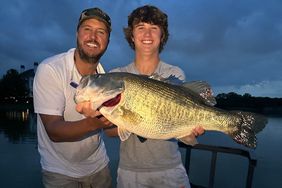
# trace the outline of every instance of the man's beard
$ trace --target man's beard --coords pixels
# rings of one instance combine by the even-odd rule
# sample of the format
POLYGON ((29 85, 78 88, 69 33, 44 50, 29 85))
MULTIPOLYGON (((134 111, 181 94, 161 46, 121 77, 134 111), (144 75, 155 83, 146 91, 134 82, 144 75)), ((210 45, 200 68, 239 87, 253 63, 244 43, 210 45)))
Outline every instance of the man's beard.
POLYGON ((85 52, 82 47, 77 40, 77 50, 79 55, 81 59, 90 64, 96 64, 100 59, 104 53, 106 49, 106 48, 98 54, 94 55, 90 55, 85 52))

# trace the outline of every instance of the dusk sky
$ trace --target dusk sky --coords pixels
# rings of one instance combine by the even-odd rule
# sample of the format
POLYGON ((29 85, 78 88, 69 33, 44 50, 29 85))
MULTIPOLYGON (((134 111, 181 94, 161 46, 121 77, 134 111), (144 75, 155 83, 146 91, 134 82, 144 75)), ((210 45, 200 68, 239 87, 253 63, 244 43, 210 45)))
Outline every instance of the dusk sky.
POLYGON ((233 92, 241 94, 248 93, 255 96, 282 97, 282 0, 276 0, 157 0, 151 1, 131 0, 1 0, 0 13, 1 28, 0 33, 0 78, 10 69, 20 70, 20 65, 25 65, 26 70, 33 68, 33 62, 40 62, 50 56, 64 52, 76 46, 76 27, 80 12, 84 9, 92 7, 99 7, 110 15, 113 29, 108 49, 101 61, 107 71, 118 66, 123 66, 133 61, 134 54, 124 38, 122 28, 127 25, 127 16, 137 7, 148 4, 157 6, 168 15, 170 37, 161 55, 162 61, 178 66, 184 70, 187 80, 205 80, 211 84, 215 94, 233 92))

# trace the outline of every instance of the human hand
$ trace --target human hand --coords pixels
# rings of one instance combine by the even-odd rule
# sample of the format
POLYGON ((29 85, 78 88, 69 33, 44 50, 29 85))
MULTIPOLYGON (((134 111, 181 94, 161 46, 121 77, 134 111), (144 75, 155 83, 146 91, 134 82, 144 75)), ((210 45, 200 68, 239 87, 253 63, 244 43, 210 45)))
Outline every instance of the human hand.
POLYGON ((78 112, 84 115, 85 117, 94 118, 96 117, 98 119, 106 126, 104 127, 108 127, 113 125, 113 123, 112 123, 101 114, 98 110, 94 110, 92 109, 91 104, 89 101, 85 101, 87 102, 82 102, 77 104, 76 108, 77 112, 78 112))
POLYGON ((82 114, 86 117, 93 117, 91 118, 99 116, 102 114, 97 110, 94 110, 92 109, 90 101, 85 101, 87 102, 82 102, 77 104, 76 107, 76 111, 82 114))
POLYGON ((205 130, 200 126, 198 126, 194 128, 190 134, 183 139, 182 138, 182 142, 183 142, 190 145, 194 145, 198 144, 196 137, 203 134, 205 130))
POLYGON ((192 134, 196 137, 200 135, 204 134, 205 130, 200 126, 195 127, 192 131, 192 134))

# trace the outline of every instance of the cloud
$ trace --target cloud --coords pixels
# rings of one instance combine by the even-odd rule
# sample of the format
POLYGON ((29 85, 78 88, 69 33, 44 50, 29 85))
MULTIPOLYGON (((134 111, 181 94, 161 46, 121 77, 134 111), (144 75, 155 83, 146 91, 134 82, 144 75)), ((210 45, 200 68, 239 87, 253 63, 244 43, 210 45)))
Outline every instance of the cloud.
POLYGON ((18 0, 2 0, 0 10, 1 31, 0 36, 0 75, 4 74, 7 70, 13 68, 18 70, 22 64, 28 69, 33 67, 33 62, 39 62, 48 57, 63 52, 76 45, 76 26, 80 12, 86 8, 97 6, 106 11, 112 19, 113 30, 109 46, 107 51, 101 60, 107 70, 130 63, 134 58, 134 54, 125 40, 122 29, 127 23, 127 16, 131 11, 139 6, 146 4, 156 5, 169 16, 169 25, 170 37, 161 56, 162 60, 168 63, 176 65, 183 69, 188 80, 205 80, 220 91, 235 91, 257 95, 282 96, 282 91, 276 88, 282 88, 282 76, 281 72, 282 50, 282 13, 280 9, 282 1, 278 0, 268 0, 266 4, 265 0, 213 0, 177 0, 134 0, 130 1, 122 0, 117 1, 103 0, 63 0, 57 1, 53 0, 45 1, 30 0, 26 1, 18 0))
POLYGON ((251 84, 239 86, 234 86, 216 87, 213 89, 215 94, 216 95, 222 93, 236 92, 237 93, 243 95, 246 93, 250 94, 253 96, 259 97, 263 97, 268 96, 266 97, 271 97, 275 98, 276 97, 280 98, 281 97, 282 89, 281 84, 282 86, 282 81, 261 81, 263 82, 251 84))

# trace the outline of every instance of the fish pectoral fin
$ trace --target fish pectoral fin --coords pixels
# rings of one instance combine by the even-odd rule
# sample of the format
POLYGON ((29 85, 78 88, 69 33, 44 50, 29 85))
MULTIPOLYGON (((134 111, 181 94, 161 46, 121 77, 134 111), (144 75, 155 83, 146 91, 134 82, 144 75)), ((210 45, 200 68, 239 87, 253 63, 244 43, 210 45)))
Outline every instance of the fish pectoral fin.
POLYGON ((127 130, 122 128, 118 128, 118 134, 121 141, 124 141, 128 139, 131 134, 132 133, 127 130))
POLYGON ((198 142, 195 136, 187 135, 187 136, 179 138, 177 139, 179 140, 185 144, 188 145, 192 145, 193 146, 197 144, 198 144, 198 142))

